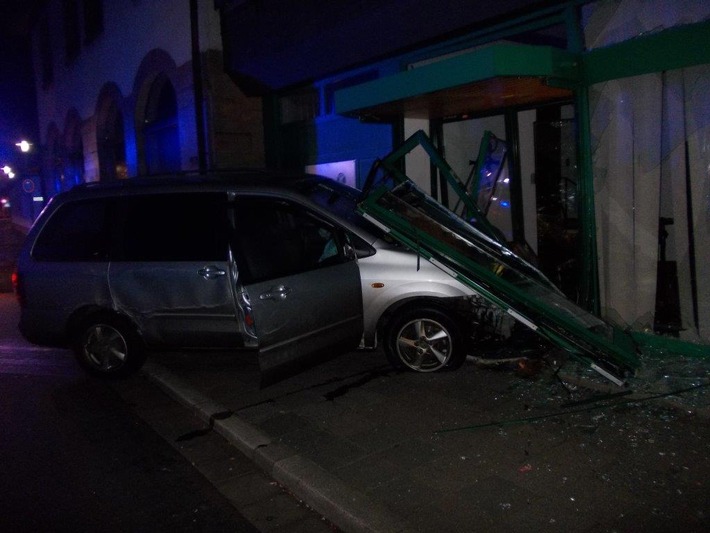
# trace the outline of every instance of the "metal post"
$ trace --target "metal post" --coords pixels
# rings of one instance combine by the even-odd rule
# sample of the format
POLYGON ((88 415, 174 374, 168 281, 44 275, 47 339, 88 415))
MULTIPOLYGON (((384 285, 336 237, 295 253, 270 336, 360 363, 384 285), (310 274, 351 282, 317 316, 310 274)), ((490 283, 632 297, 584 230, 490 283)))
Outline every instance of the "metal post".
POLYGON ((592 162, 588 87, 582 86, 576 92, 576 105, 578 116, 578 140, 580 167, 579 186, 579 204, 578 202, 581 241, 581 261, 580 304, 595 315, 600 315, 598 257, 596 231, 593 177, 592 162))
POLYGON ((199 24, 197 0, 190 0, 191 42, 193 83, 195 106, 196 130, 199 172, 202 174, 206 172, 207 168, 205 124, 203 99, 204 97, 201 58, 199 36, 199 24))

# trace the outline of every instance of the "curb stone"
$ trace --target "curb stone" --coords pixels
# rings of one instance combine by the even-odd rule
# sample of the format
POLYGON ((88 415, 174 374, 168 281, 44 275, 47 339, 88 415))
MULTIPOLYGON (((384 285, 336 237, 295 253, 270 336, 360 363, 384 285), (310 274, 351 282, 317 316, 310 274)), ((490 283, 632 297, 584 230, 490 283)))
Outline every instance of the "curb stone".
POLYGON ((185 383, 161 365, 148 360, 141 371, 173 398, 190 409, 201 419, 296 497, 302 500, 341 529, 348 532, 369 532, 396 533, 406 531, 405 523, 381 505, 371 501, 363 494, 349 488, 340 480, 310 460, 301 456, 286 446, 272 441, 269 436, 185 383))

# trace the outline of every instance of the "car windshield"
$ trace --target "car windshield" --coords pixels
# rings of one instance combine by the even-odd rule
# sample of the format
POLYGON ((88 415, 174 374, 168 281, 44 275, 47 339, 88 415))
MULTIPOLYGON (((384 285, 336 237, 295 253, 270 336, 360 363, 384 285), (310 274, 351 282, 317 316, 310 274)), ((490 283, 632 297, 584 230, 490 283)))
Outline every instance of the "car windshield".
POLYGON ((357 204, 363 194, 358 190, 330 179, 316 176, 313 181, 309 183, 306 193, 313 202, 344 220, 357 229, 360 236, 371 243, 378 239, 387 238, 386 233, 382 229, 365 218, 357 209, 357 204))

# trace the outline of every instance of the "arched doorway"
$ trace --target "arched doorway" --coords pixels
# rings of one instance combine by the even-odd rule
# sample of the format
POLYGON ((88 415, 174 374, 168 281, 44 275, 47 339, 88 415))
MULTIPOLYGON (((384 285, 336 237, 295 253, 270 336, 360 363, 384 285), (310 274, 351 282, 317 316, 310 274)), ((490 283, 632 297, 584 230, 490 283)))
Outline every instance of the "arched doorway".
POLYGON ((62 171, 59 177, 59 183, 54 184, 57 192, 68 190, 84 181, 84 162, 83 143, 81 135, 81 121, 77 112, 73 109, 67 116, 66 124, 64 132, 64 137, 63 150, 64 154, 62 171))
POLYGON ((63 160, 61 155, 60 138, 60 134, 56 124, 52 123, 48 129, 47 135, 45 168, 47 169, 48 193, 52 196, 61 190, 61 183, 63 160))
POLYGON ((146 170, 147 174, 154 174, 179 170, 181 166, 177 114, 177 103, 175 89, 166 74, 159 74, 150 86, 145 108, 143 135, 146 170))
POLYGON ((99 101, 97 113, 97 147, 99 163, 99 175, 101 180, 109 180, 124 179, 128 177, 126 157, 124 119, 119 106, 121 99, 118 89, 114 86, 107 86, 102 91, 99 101))

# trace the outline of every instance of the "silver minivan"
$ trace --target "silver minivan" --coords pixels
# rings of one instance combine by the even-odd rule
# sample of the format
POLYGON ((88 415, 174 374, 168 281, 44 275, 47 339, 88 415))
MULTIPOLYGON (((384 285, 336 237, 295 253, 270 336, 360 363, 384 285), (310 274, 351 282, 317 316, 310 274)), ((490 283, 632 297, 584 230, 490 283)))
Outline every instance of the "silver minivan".
POLYGON ((421 372, 455 368, 465 360, 465 318, 472 291, 416 254, 389 240, 385 234, 355 211, 359 192, 318 176, 284 176, 252 171, 202 177, 174 176, 82 185, 54 197, 30 231, 17 263, 17 291, 21 306, 20 331, 31 343, 73 347, 80 363, 94 375, 124 376, 138 369, 151 348, 251 350, 257 353, 264 383, 346 351, 383 345, 392 364, 421 372))

